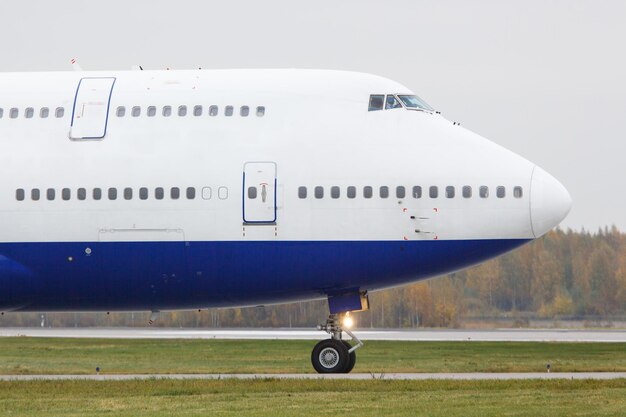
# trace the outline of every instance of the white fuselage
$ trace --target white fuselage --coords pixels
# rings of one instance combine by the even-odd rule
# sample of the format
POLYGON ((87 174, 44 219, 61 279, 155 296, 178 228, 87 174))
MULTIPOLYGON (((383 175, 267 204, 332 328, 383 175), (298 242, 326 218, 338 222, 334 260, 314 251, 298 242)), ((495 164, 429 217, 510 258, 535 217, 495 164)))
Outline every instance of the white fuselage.
POLYGON ((0 240, 3 244, 85 242, 116 242, 308 242, 532 240, 556 225, 570 209, 569 194, 556 180, 527 160, 431 112, 400 108, 368 112, 368 101, 371 94, 413 94, 405 87, 387 79, 359 73, 304 70, 201 70, 79 73, 0 74, 0 227, 0 240), (103 96, 102 87, 86 80, 113 80, 108 93, 103 96), (49 117, 41 118, 41 108, 49 109, 49 117), (225 115, 226 106, 232 106, 233 116, 225 115), (101 199, 94 199, 94 189, 101 190, 101 199), (56 117, 57 108, 64 108, 63 117, 56 117), (481 196, 481 187, 488 188, 488 196, 481 196), (158 189, 163 188, 163 199, 157 199, 158 189), (217 106, 217 115, 211 115, 211 106, 217 106), (90 136, 100 129, 103 137, 90 136), (437 198, 430 193, 437 186, 437 198))

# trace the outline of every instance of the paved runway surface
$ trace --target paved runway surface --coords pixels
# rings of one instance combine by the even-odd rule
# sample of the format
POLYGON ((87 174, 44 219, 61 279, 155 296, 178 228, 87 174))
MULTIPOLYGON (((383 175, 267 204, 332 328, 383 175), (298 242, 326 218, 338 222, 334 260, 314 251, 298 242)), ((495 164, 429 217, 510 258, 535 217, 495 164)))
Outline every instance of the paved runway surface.
POLYGON ((327 374, 323 375, 317 374, 155 374, 147 375, 143 374, 115 375, 0 375, 0 381, 60 380, 94 380, 98 381, 127 380, 171 379, 175 380, 192 379, 205 379, 209 380, 226 379, 330 379, 365 380, 426 380, 430 379, 445 380, 505 380, 550 379, 593 379, 602 380, 626 378, 626 372, 592 372, 570 373, 549 373, 425 373, 383 374, 377 373, 327 374))
MULTIPOLYGON (((291 340, 317 340, 329 337, 324 332, 305 329, 274 329, 268 330, 248 329, 226 330, 149 328, 9 328, 0 328, 0 337, 5 336, 92 338, 124 338, 135 339, 158 338, 172 339, 176 338, 191 339, 268 339, 291 340)), ((356 329, 355 334, 363 340, 432 341, 507 341, 592 342, 626 342, 626 330, 582 330, 560 329, 508 329, 486 330, 382 330, 356 329)))

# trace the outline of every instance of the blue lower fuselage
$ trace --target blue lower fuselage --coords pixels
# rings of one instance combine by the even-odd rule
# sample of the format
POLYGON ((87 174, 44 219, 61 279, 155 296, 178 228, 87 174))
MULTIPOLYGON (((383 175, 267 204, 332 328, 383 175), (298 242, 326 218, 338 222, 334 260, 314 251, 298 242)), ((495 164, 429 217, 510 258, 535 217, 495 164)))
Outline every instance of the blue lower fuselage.
POLYGON ((354 290, 375 290, 433 277, 473 265, 513 249, 528 241, 524 239, 498 240, 382 241, 277 241, 231 242, 100 242, 74 243, 0 243, 0 311, 113 311, 183 309, 258 305, 319 298, 354 290))

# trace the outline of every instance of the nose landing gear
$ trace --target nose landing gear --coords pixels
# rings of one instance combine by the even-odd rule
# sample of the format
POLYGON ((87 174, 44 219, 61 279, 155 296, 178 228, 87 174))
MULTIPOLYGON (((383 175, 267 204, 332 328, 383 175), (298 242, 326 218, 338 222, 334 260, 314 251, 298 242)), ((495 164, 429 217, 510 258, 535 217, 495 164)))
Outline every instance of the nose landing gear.
POLYGON ((319 373, 349 373, 353 368, 356 362, 356 357, 355 350, 364 345, 344 324, 349 317, 347 312, 342 314, 331 314, 324 324, 318 326, 318 330, 322 330, 331 335, 331 338, 323 340, 316 344, 312 352, 311 357, 312 364, 315 370, 319 373), (354 344, 342 339, 342 335, 344 332, 350 337, 354 344))

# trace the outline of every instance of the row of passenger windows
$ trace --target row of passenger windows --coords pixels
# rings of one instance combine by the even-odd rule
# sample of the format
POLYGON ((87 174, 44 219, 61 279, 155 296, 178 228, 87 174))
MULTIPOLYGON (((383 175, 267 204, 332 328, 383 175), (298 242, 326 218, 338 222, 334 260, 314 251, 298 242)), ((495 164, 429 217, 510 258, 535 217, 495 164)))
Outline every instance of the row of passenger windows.
MULTIPOLYGON (((204 115, 204 107, 201 105, 196 105, 190 108, 185 105, 179 105, 176 110, 176 114, 180 117, 184 117, 190 114, 197 117, 204 115)), ((174 110, 172 106, 167 105, 161 107, 159 113, 164 117, 168 117, 172 116, 174 110)), ((131 117, 140 117, 142 114, 142 106, 132 106, 129 112, 131 117)), ((249 106, 240 106, 237 113, 242 117, 248 117, 251 110, 249 106)), ((219 106, 215 105, 208 106, 208 116, 219 116, 219 106)), ((146 115, 149 117, 155 117, 157 114, 157 106, 148 106, 145 110, 146 115)), ((229 105, 224 107, 223 114, 228 117, 233 116, 235 112, 235 106, 229 105)), ((127 108, 124 106, 118 106, 115 113, 117 117, 125 117, 127 113, 127 108)), ((257 117, 263 117, 266 110, 264 106, 256 106, 255 113, 257 117)))
MULTIPOLYGON (((163 200, 167 194, 171 200, 180 199, 183 192, 186 199, 192 200, 196 198, 196 187, 188 187, 182 190, 178 187, 170 187, 168 193, 164 187, 155 187, 152 194, 154 199, 163 200)), ((112 187, 107 189, 95 188, 91 189, 91 200, 102 200, 105 193, 108 200, 118 200, 118 188, 112 187)), ((30 200, 37 201, 43 198, 41 193, 45 193, 45 199, 52 201, 57 198, 57 191, 54 187, 43 190, 34 187, 30 192, 30 200)), ((134 196, 134 189, 129 186, 120 190, 121 197, 126 200, 132 200, 134 196)), ((378 189, 378 197, 385 199, 390 197, 390 187, 381 185, 378 189)), ((138 199, 145 200, 150 199, 150 190, 146 187, 138 188, 138 199)), ((374 187, 365 185, 362 189, 362 196, 368 199, 374 197, 374 187)), ((88 196, 88 189, 79 187, 75 192, 77 200, 86 200, 88 196)), ((324 198, 325 190, 324 186, 315 186, 312 194, 317 199, 324 198)), ((357 198, 357 187, 349 185, 346 189, 346 196, 351 199, 357 198)), ((341 188, 333 185, 330 189, 330 198, 337 199, 341 197, 341 188)), ((212 198, 212 187, 202 187, 201 192, 202 199, 207 200, 212 198)), ((61 199, 67 201, 72 199, 72 190, 68 188, 61 188, 61 199)), ((407 191, 404 186, 396 186, 395 191, 395 196, 402 199, 406 197, 407 191)), ((453 186, 446 186, 445 191, 445 198, 455 198, 457 189, 453 186)), ((422 198, 422 186, 413 186, 411 190, 412 197, 417 199, 422 198)), ((461 192, 463 198, 471 198, 473 194, 472 186, 463 186, 461 192)), ((228 199, 228 187, 218 187, 218 199, 228 199)), ((479 186, 479 194, 480 198, 489 198, 490 189, 486 186, 479 186)), ((429 198, 439 198, 439 187, 433 186, 428 188, 429 198)), ((26 198, 26 190, 20 187, 16 192, 16 200, 23 202, 26 198)), ((305 200, 308 196, 308 188, 301 185, 298 189, 298 197, 305 200)), ((496 197, 501 198, 506 198, 506 188, 499 185, 496 189, 496 197)), ((517 185, 513 190, 513 196, 518 199, 523 197, 523 188, 517 185)), ((257 199, 257 187, 248 187, 248 199, 257 199)))
MULTIPOLYGON (((374 188, 371 186, 363 186, 361 196, 368 199, 374 197, 374 188)), ((384 199, 390 197, 390 187, 381 185, 378 189, 378 196, 384 199)), ((403 200, 407 195, 407 189, 403 186, 399 186, 395 187, 395 197, 403 200)), ((444 189, 444 194, 446 198, 456 198, 456 187, 447 185, 444 189)), ((473 195, 473 187, 464 185, 461 189, 461 194, 463 198, 471 198, 473 195)), ((324 198, 325 190, 324 186, 316 186, 313 190, 313 194, 316 199, 320 199, 324 198)), ((346 189, 346 198, 353 199, 357 197, 357 187, 349 185, 346 189)), ((490 194, 490 187, 481 185, 478 189, 478 195, 482 198, 488 198, 490 194)), ((440 193, 438 186, 429 186, 427 195, 431 198, 438 198, 440 193)), ((330 198, 337 199, 341 197, 341 188, 333 185, 330 189, 330 198)), ((411 190, 411 196, 416 199, 422 198, 422 186, 413 186, 411 190)), ((308 188, 301 185, 298 189, 298 197, 305 200, 308 196, 308 188)), ((506 198, 506 187, 502 186, 497 186, 495 190, 498 198, 506 198)), ((523 189, 519 185, 512 188, 514 198, 522 198, 523 194, 523 189)))
MULTIPOLYGON (((118 200, 118 195, 125 200, 131 200, 135 197, 134 188, 128 187, 118 190, 115 186, 107 189, 97 188, 93 188, 90 192, 85 188, 79 188, 75 190, 75 197, 79 200, 86 200, 90 194, 92 200, 100 200, 104 199, 113 200, 118 200)), ((192 200, 196 198, 197 192, 195 187, 189 187, 182 189, 178 187, 172 187, 168 189, 161 187, 157 187, 152 190, 152 197, 157 200, 162 200, 166 198, 166 194, 171 200, 179 200, 183 194, 187 200, 192 200)), ((37 202, 45 196, 45 200, 54 201, 57 197, 57 191, 54 187, 41 190, 37 188, 30 189, 30 199, 37 202)), ((140 200, 146 200, 150 198, 150 189, 146 187, 142 187, 138 189, 138 196, 140 200)), ((62 188, 60 194, 61 199, 67 201, 72 199, 73 191, 69 188, 62 188)), ((202 199, 208 200, 212 198, 212 187, 203 187, 200 192, 202 199)), ((217 197, 223 200, 228 198, 228 187, 218 187, 217 192, 217 197)), ((25 189, 20 188, 16 190, 16 199, 19 201, 25 201, 27 193, 25 189)))
MULTIPOLYGON (((35 117, 36 112, 38 117, 44 119, 49 117, 52 110, 54 111, 54 117, 58 118, 62 118, 65 114, 65 107, 58 107, 51 110, 49 107, 42 107, 37 111, 32 107, 28 107, 24 109, 23 116, 28 119, 35 117)), ((17 119, 20 115, 20 108, 9 108, 8 111, 8 117, 12 119, 17 119)), ((0 107, 0 119, 4 117, 4 109, 0 107)))
MULTIPOLYGON (((23 112, 23 116, 28 119, 35 117, 35 113, 40 118, 44 119, 49 117, 52 110, 48 107, 42 107, 37 111, 32 107, 26 107, 23 112)), ((205 108, 201 105, 196 105, 189 109, 187 105, 182 105, 177 108, 176 112, 179 117, 183 117, 190 113, 194 116, 202 116, 205 108)), ((159 113, 164 117, 170 117, 173 113, 173 106, 162 106, 159 113)), ((130 108, 130 115, 133 117, 140 117, 142 113, 142 106, 134 106, 130 108)), ((8 117, 12 119, 16 119, 20 117, 20 108, 10 108, 8 111, 8 117)), ((249 106, 241 106, 238 110, 238 114, 242 117, 246 117, 250 115, 251 110, 249 106)), ((219 116, 219 106, 211 104, 208 108, 208 116, 219 116)), ((157 106, 148 106, 146 109, 146 116, 151 117, 157 116, 157 106)), ((235 108, 229 105, 224 107, 223 114, 228 117, 233 116, 235 112, 235 108)), ((54 109, 54 117, 61 118, 65 115, 65 107, 58 107, 54 109)), ((117 117, 125 117, 127 111, 125 106, 118 106, 115 113, 117 117)), ((256 106, 255 113, 257 117, 264 117, 266 110, 264 106, 256 106)), ((4 109, 0 107, 0 119, 4 117, 4 109)))

